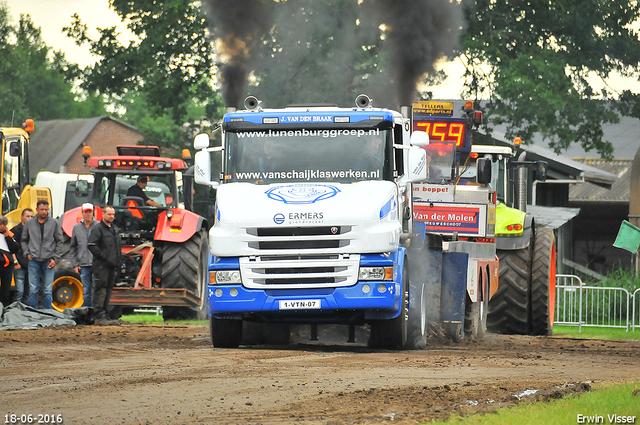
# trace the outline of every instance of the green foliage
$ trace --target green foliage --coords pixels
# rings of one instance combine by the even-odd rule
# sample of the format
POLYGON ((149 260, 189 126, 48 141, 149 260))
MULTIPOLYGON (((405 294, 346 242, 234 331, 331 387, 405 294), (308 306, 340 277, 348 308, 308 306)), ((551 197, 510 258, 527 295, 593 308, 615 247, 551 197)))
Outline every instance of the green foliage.
MULTIPOLYGON (((576 396, 551 401, 547 403, 539 402, 528 404, 521 404, 511 408, 499 409, 496 414, 486 415, 476 415, 464 417, 453 416, 446 422, 431 422, 435 424, 479 424, 492 425, 503 424, 507 425, 536 424, 572 425, 578 423, 578 415, 593 416, 602 416, 602 423, 611 423, 606 415, 635 416, 634 424, 638 419, 638 396, 633 394, 640 389, 640 383, 613 384, 609 383, 595 385, 593 391, 576 396)), ((585 418, 583 424, 588 422, 585 418)))
MULTIPOLYGON (((594 149, 604 158, 610 158, 613 150, 611 144, 603 139, 602 124, 618 122, 613 104, 596 100, 606 100, 618 95, 607 90, 597 93, 586 78, 590 71, 603 79, 615 72, 630 75, 639 75, 640 45, 637 31, 631 26, 640 11, 640 4, 634 1, 582 0, 541 1, 515 0, 476 0, 469 3, 466 12, 468 25, 462 39, 461 50, 467 62, 466 83, 466 95, 491 98, 486 112, 498 123, 505 122, 508 128, 507 137, 520 136, 526 141, 535 132, 541 133, 558 153, 574 141, 580 143, 586 151, 594 149)), ((627 92, 628 100, 637 99, 638 95, 627 92)))
POLYGON ((640 340, 640 327, 635 329, 635 331, 618 328, 611 328, 589 327, 583 326, 581 329, 577 326, 554 325, 553 332, 553 337, 564 338, 593 339, 606 339, 617 340, 621 339, 634 340, 640 340))
POLYGON ((78 71, 77 66, 66 61, 62 52, 53 52, 45 44, 41 37, 40 28, 35 28, 29 16, 22 15, 17 27, 11 24, 8 9, 4 3, 0 3, 0 77, 0 124, 19 126, 28 117, 36 120, 65 119, 103 115, 104 111, 102 100, 98 97, 86 97, 80 101, 72 91, 72 80, 78 71))
POLYGON ((100 35, 98 39, 91 39, 87 33, 88 29, 76 13, 70 26, 64 28, 68 36, 74 38, 77 44, 88 44, 92 53, 102 58, 97 63, 82 70, 83 88, 90 92, 108 96, 121 118, 135 127, 144 135, 146 143, 175 148, 184 148, 190 146, 195 133, 208 130, 211 122, 218 120, 223 114, 222 102, 213 88, 213 46, 207 37, 207 24, 202 10, 193 2, 186 0, 166 0, 157 2, 118 0, 110 0, 110 5, 128 23, 128 27, 137 38, 125 46, 120 42, 115 28, 98 28, 100 35))
POLYGON ((585 285, 605 287, 617 287, 624 288, 632 294, 636 289, 640 288, 640 278, 635 275, 635 271, 630 269, 620 266, 610 271, 603 279, 596 281, 590 278, 585 281, 585 285))
POLYGON ((147 313, 136 313, 138 314, 124 315, 121 318, 124 322, 146 324, 151 325, 174 324, 187 325, 206 326, 209 322, 205 320, 173 320, 165 322, 162 315, 151 314, 147 313))
POLYGON ((101 57, 96 64, 85 69, 83 87, 89 91, 109 95, 122 96, 129 92, 144 92, 149 110, 156 115, 168 115, 178 123, 186 117, 188 105, 195 99, 205 101, 213 98, 212 79, 212 45, 206 36, 206 21, 203 13, 195 3, 188 0, 167 0, 154 2, 121 0, 110 0, 110 4, 119 15, 128 22, 127 26, 138 38, 125 46, 118 39, 115 27, 98 29, 100 33, 99 39, 91 39, 87 34, 87 28, 76 13, 70 26, 64 28, 68 35, 76 40, 77 44, 89 43, 91 52, 101 57))

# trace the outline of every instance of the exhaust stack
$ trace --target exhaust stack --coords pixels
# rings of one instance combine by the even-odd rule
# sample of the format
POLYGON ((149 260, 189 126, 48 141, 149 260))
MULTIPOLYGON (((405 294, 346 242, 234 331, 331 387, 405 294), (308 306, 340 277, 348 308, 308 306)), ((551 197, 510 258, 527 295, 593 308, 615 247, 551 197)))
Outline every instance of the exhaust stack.
POLYGON ((410 127, 411 131, 413 131, 412 110, 412 106, 410 105, 401 105, 400 108, 400 112, 403 117, 406 118, 410 120, 410 127))

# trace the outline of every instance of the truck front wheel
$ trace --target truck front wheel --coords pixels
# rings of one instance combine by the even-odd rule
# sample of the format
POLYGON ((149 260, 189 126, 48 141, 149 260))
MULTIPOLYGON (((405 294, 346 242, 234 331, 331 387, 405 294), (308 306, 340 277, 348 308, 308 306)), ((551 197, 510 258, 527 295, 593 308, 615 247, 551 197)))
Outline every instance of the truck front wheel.
POLYGON ((409 312, 409 280, 406 265, 403 269, 403 275, 402 294, 400 302, 400 313, 396 318, 388 320, 377 320, 371 323, 371 332, 368 344, 369 348, 403 349, 407 341, 408 316, 409 312))
POLYGON ((237 348, 240 344, 242 337, 242 320, 232 319, 221 319, 210 317, 210 334, 213 347, 218 348, 237 348))

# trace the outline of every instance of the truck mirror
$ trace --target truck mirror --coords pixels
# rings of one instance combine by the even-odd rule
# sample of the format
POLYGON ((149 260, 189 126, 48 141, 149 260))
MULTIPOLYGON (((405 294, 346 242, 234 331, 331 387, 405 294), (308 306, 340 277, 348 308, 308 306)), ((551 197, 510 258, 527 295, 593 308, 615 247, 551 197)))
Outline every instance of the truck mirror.
POLYGON ((411 135, 410 143, 414 146, 428 146, 430 142, 429 137, 427 133, 423 131, 414 131, 411 135))
POLYGON ((208 186, 216 187, 220 186, 218 181, 211 181, 211 153, 208 151, 198 151, 195 155, 194 173, 195 181, 196 183, 208 186))
POLYGON ((195 136, 194 141, 194 147, 196 150, 200 150, 208 148, 210 144, 210 139, 208 134, 204 133, 195 136))
POLYGON ((491 182, 491 158, 479 158, 476 162, 477 174, 476 179, 477 183, 486 184, 491 182))
POLYGON ((427 177, 426 156, 426 151, 419 147, 415 146, 408 149, 408 166, 407 173, 409 182, 420 182, 425 181, 427 177))
POLYGON ((18 157, 21 156, 21 146, 19 141, 14 141, 10 143, 10 148, 9 152, 10 156, 14 157, 18 157))
POLYGON ((546 181, 547 177, 547 173, 548 163, 544 161, 538 161, 537 164, 537 168, 535 172, 534 179, 542 182, 546 181))
POLYGON ((82 180, 78 179, 75 183, 75 193, 76 197, 83 197, 88 196, 88 192, 89 184, 87 180, 82 180))

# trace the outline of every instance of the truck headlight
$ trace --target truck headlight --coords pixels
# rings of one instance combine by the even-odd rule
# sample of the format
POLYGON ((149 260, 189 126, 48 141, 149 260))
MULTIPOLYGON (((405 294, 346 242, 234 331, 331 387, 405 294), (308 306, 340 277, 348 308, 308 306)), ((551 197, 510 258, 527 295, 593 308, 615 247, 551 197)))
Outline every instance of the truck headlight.
POLYGON ((209 285, 232 284, 239 284, 242 282, 240 272, 239 270, 225 270, 221 271, 210 271, 209 275, 209 285))
POLYGON ((393 267, 360 267, 359 271, 358 280, 361 280, 365 281, 370 280, 393 280, 393 267))

